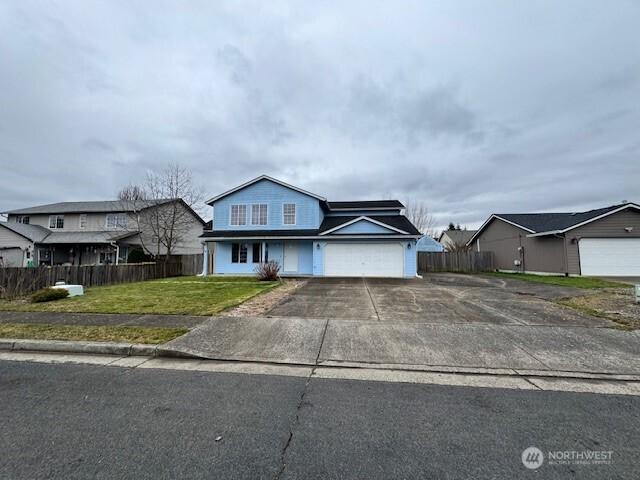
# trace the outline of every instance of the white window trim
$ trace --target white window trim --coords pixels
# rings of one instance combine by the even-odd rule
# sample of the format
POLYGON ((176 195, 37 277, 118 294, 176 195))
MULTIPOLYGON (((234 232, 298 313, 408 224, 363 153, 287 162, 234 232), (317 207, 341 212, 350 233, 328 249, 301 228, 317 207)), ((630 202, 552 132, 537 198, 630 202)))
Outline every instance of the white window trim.
POLYGON ((87 214, 80 214, 79 217, 78 224, 78 228, 82 230, 84 230, 86 229, 87 219, 87 214), (84 221, 84 226, 83 223, 83 219, 84 221))
POLYGON ((254 226, 264 226, 268 225, 268 204, 264 203, 258 203, 254 204, 251 204, 251 225, 254 226), (253 220, 253 211, 254 207, 260 207, 262 206, 266 207, 265 208, 265 223, 254 223, 253 220))
POLYGON ((229 207, 229 223, 228 221, 229 226, 246 226, 248 225, 247 218, 247 214, 249 210, 247 207, 249 205, 245 203, 240 203, 238 204, 230 204, 229 207), (244 217, 245 223, 243 224, 233 224, 232 221, 232 208, 235 206, 244 206, 245 208, 245 213, 244 217))
POLYGON ((58 218, 62 218, 63 222, 63 227, 59 228, 62 229, 64 229, 64 215, 49 215, 49 229, 59 229, 57 226, 57 220, 58 218), (53 228, 51 225, 51 219, 53 218, 57 219, 55 220, 53 228))
POLYGON ((288 203, 283 203, 282 208, 282 224, 288 226, 296 226, 297 224, 297 204, 292 202, 286 202, 288 203), (294 222, 292 223, 285 223, 285 205, 293 205, 294 207, 294 222))

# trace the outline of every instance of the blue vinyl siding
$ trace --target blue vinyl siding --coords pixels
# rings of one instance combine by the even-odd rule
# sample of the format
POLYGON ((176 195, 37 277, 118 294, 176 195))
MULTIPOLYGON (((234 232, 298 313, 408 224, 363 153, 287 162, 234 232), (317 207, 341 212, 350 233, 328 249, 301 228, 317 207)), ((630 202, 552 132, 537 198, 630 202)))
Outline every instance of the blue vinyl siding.
POLYGON ((393 234, 397 234, 397 232, 368 221, 366 220, 361 220, 352 224, 339 229, 330 233, 335 235, 342 234, 387 234, 391 233, 393 234))
POLYGON ((417 255, 416 240, 412 239, 403 242, 403 246, 405 255, 404 266, 404 277, 415 277, 417 270, 417 255), (408 245, 411 245, 411 248, 408 248, 408 245))
MULTIPOLYGON (((254 274, 257 264, 251 263, 252 257, 251 244, 259 242, 241 241, 236 243, 248 243, 248 263, 232 263, 232 242, 224 242, 216 242, 215 253, 215 274, 254 274)), ((313 274, 313 242, 309 241, 296 241, 298 248, 298 270, 295 272, 287 272, 288 275, 292 274, 309 275, 313 274)), ((268 252, 268 257, 270 261, 275 261, 281 266, 281 274, 284 263, 284 245, 283 241, 265 241, 268 252)))
POLYGON ((213 204, 214 230, 245 230, 294 229, 314 229, 318 228, 323 217, 319 200, 265 179, 220 199, 213 204), (242 204, 247 205, 247 212, 246 225, 230 225, 230 207, 235 204, 242 204), (251 225, 251 204, 267 204, 267 225, 251 225), (283 225, 283 207, 284 203, 294 203, 296 207, 296 225, 283 225))

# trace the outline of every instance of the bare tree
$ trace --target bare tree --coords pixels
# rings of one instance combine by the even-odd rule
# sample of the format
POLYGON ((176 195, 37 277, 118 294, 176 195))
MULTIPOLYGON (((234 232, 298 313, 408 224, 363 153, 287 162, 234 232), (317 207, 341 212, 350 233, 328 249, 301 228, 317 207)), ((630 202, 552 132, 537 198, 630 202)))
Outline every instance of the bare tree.
POLYGON ((193 212, 203 197, 201 189, 195 185, 190 170, 175 163, 170 163, 162 170, 155 172, 148 172, 143 185, 129 185, 121 190, 119 196, 122 202, 133 203, 134 219, 140 232, 140 240, 145 251, 157 257, 164 255, 166 262, 181 242, 186 239, 193 229, 193 212))
POLYGON ((147 194, 143 187, 131 183, 121 189, 118 193, 118 199, 122 201, 126 201, 133 202, 147 199, 147 194))
POLYGON ((412 199, 410 199, 406 204, 405 215, 421 233, 432 236, 433 232, 433 218, 429 211, 426 202, 412 199))

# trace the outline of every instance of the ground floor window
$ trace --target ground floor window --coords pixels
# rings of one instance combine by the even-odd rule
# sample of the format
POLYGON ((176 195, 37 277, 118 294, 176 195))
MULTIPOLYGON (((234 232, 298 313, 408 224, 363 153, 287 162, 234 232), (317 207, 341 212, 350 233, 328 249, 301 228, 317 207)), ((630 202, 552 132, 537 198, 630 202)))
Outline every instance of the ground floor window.
POLYGON ((262 244, 260 243, 254 243, 253 246, 253 257, 252 259, 253 263, 260 263, 261 261, 261 256, 262 244))
POLYGON ((232 263, 247 263, 247 244, 233 243, 232 246, 232 263))

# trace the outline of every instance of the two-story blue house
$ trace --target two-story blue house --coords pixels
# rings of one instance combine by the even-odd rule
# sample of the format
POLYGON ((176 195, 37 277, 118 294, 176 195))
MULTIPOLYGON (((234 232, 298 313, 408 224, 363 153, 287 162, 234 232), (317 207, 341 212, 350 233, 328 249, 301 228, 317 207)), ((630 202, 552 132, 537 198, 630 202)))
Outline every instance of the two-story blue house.
POLYGON ((323 197, 265 175, 263 175, 210 199, 206 202, 213 207, 213 218, 210 230, 206 230, 201 237, 205 246, 204 274, 252 274, 259 263, 272 260, 280 263, 282 275, 411 277, 416 276, 416 240, 422 236, 414 225, 401 213, 405 206, 396 200, 330 202, 323 197))

